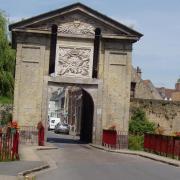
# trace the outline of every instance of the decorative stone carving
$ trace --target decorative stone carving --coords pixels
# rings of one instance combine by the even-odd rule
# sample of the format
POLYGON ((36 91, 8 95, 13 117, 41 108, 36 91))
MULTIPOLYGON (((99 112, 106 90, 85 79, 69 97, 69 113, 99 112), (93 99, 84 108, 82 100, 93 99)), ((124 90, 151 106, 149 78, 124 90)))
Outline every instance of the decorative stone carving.
POLYGON ((64 15, 66 16, 58 16, 58 17, 51 20, 40 23, 38 25, 34 25, 30 27, 33 28, 37 28, 43 30, 51 30, 52 23, 53 24, 57 24, 58 26, 58 32, 62 34, 71 34, 87 36, 90 35, 94 35, 95 31, 94 33, 95 28, 100 28, 103 34, 111 34, 109 35, 116 34, 121 34, 120 31, 116 30, 100 21, 97 20, 91 17, 89 17, 85 14, 81 12, 73 12, 75 13, 64 15))
POLYGON ((93 35, 94 33, 94 28, 93 26, 89 24, 78 20, 75 20, 72 22, 65 23, 59 26, 58 28, 58 32, 62 33, 71 34, 82 34, 93 35))
POLYGON ((92 49, 90 48, 83 48, 65 47, 58 47, 57 61, 56 68, 56 74, 58 75, 65 76, 69 76, 90 77, 92 73, 91 74, 92 68, 92 61, 91 63, 92 55, 92 49))

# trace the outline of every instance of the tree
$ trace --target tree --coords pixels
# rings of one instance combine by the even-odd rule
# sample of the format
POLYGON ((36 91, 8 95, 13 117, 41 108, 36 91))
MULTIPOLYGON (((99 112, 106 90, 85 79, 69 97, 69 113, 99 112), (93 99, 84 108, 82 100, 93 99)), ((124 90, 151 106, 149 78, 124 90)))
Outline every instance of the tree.
POLYGON ((13 96, 14 84, 14 79, 13 74, 14 76, 15 58, 15 51, 11 48, 10 43, 8 40, 7 21, 5 14, 2 12, 0 12, 0 96, 4 96, 11 97, 13 96))
POLYGON ((149 122, 144 111, 139 108, 137 108, 131 118, 129 125, 129 130, 130 134, 137 135, 143 135, 145 133, 154 133, 155 131, 155 124, 153 122, 149 122))

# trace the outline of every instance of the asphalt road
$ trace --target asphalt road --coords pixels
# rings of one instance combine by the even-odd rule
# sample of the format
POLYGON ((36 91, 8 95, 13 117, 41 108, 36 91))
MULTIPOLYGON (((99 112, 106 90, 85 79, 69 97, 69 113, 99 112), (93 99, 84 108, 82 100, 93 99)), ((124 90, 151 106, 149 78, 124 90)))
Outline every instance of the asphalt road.
MULTIPOLYGON (((39 161, 10 161, 8 162, 0 162, 0 175, 16 176, 17 174, 26 170, 41 166, 41 165, 45 164, 43 162, 39 161)), ((0 179, 1 180, 1 177, 0 179)))
POLYGON ((88 148, 85 144, 82 144, 77 140, 73 137, 60 135, 56 135, 50 132, 48 136, 51 143, 56 143, 54 144, 60 148, 55 151, 43 151, 44 155, 49 157, 55 161, 57 165, 57 168, 52 170, 47 171, 36 176, 37 180, 92 180, 180 180, 180 168, 158 162, 148 159, 137 156, 117 154, 103 151, 92 148, 88 148))

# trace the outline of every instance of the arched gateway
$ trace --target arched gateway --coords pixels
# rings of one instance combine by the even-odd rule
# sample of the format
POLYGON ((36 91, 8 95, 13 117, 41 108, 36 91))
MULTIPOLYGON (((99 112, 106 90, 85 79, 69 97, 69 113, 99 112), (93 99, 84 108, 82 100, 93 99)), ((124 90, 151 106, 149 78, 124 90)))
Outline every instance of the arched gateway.
MULTIPOLYGON (((80 3, 76 3, 69 6, 18 22, 9 26, 12 33, 12 42, 17 51, 16 62, 15 89, 14 100, 14 107, 13 118, 17 120, 20 125, 35 126, 39 120, 47 121, 47 111, 48 83, 57 83, 63 85, 76 85, 85 90, 84 93, 90 94, 85 98, 92 98, 94 105, 93 110, 92 135, 87 138, 92 138, 92 142, 97 144, 101 143, 102 133, 102 129, 109 126, 115 125, 117 130, 128 131, 130 91, 131 67, 131 60, 132 44, 140 39, 142 35, 134 30, 84 5, 80 3)), ((87 112, 89 107, 85 107, 87 112)))

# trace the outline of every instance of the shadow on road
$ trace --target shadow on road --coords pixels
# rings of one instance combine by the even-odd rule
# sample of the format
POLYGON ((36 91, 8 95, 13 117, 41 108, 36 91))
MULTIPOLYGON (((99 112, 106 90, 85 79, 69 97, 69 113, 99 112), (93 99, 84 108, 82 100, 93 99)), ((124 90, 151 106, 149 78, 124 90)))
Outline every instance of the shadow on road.
POLYGON ((57 143, 72 144, 86 144, 86 143, 81 141, 78 139, 72 139, 74 138, 71 139, 67 138, 63 138, 57 137, 59 138, 53 137, 48 137, 47 140, 47 142, 52 143, 57 143))

